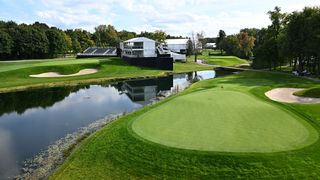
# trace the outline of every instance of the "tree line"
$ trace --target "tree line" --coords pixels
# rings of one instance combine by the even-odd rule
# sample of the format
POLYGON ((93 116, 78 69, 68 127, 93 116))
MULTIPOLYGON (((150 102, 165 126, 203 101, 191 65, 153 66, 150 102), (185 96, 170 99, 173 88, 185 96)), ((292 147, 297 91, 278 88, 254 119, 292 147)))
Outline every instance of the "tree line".
POLYGON ((90 46, 94 45, 94 41, 92 39, 91 33, 81 29, 69 30, 64 31, 55 27, 50 27, 43 23, 36 22, 30 25, 24 24, 18 24, 12 21, 5 22, 0 20, 0 59, 14 59, 53 58, 63 54, 80 52, 90 46))
POLYGON ((236 56, 247 59, 253 56, 253 48, 255 44, 255 37, 248 33, 247 31, 241 30, 240 33, 234 35, 230 35, 226 36, 225 32, 222 30, 220 30, 219 33, 217 40, 216 38, 217 46, 221 51, 221 55, 225 50, 226 54, 227 54, 236 56))
POLYGON ((73 54, 82 52, 89 47, 115 47, 119 46, 119 42, 127 40, 136 37, 148 37, 162 43, 167 38, 181 38, 178 37, 167 35, 164 31, 158 30, 154 32, 142 32, 138 34, 134 32, 130 32, 125 30, 118 31, 111 25, 98 25, 93 33, 82 29, 74 29, 62 30, 55 27, 50 27, 46 24, 37 22, 29 25, 25 24, 18 24, 12 21, 5 22, 0 20, 0 60, 21 59, 30 59, 53 58, 67 54, 73 54))
POLYGON ((267 12, 272 23, 266 28, 259 29, 253 28, 241 29, 239 34, 226 36, 222 29, 219 33, 217 40, 218 48, 226 52, 227 54, 234 55, 245 58, 252 58, 252 66, 255 68, 265 68, 274 69, 281 68, 283 66, 290 66, 294 71, 315 74, 320 74, 320 7, 306 7, 301 11, 297 11, 290 13, 282 13, 280 7, 275 7, 274 10, 267 12))

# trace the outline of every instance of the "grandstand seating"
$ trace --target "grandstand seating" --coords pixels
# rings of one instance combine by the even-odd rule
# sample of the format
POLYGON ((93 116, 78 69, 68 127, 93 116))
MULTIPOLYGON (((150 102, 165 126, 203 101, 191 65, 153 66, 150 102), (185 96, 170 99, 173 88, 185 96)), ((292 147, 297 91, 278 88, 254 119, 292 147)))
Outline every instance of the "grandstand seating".
POLYGON ((87 49, 82 53, 92 54, 90 53, 92 53, 97 49, 93 48, 89 48, 87 49))
POLYGON ((117 56, 117 49, 114 47, 103 48, 97 47, 89 47, 91 48, 87 48, 84 52, 83 50, 83 53, 79 53, 78 52, 77 57, 81 58, 79 57, 91 57, 108 56, 117 56))

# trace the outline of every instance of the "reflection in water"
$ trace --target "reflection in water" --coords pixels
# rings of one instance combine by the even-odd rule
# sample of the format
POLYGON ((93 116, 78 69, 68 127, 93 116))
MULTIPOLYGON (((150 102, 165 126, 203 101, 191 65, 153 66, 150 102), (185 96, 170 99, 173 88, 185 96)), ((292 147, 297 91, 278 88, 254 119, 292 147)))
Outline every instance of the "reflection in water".
POLYGON ((144 80, 128 81, 122 82, 112 85, 94 85, 78 87, 64 87, 0 94, 0 179, 16 174, 21 165, 22 161, 35 155, 57 140, 65 136, 69 133, 72 133, 85 126, 109 115, 130 112, 154 101, 159 97, 165 97, 171 94, 184 89, 194 82, 201 80, 215 77, 215 71, 203 71, 199 72, 179 74, 160 78, 144 80))
POLYGON ((85 88, 85 86, 81 87, 63 87, 47 89, 34 90, 18 92, 14 92, 2 94, 0 94, 0 116, 4 114, 5 113, 16 112, 20 114, 24 113, 26 109, 39 107, 44 108, 52 106, 53 104, 62 100, 66 97, 72 92, 76 92, 77 91, 81 88, 85 88))
POLYGON ((155 100, 159 96, 160 96, 163 91, 170 91, 173 86, 173 77, 172 75, 167 77, 162 77, 155 79, 140 80, 130 81, 125 81, 122 86, 121 90, 126 93, 131 100, 135 102, 139 102, 142 104, 148 104, 155 100))
POLYGON ((10 132, 6 130, 0 128, 0 179, 4 178, 5 177, 9 177, 19 172, 19 168, 17 164, 14 150, 15 149, 12 144, 13 141, 12 140, 10 132))

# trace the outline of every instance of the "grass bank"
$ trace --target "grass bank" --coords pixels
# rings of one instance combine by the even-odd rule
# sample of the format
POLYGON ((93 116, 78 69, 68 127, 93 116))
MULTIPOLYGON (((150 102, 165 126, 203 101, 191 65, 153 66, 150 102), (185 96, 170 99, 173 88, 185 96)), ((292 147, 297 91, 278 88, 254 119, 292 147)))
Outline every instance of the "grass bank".
MULTIPOLYGON (((286 75, 281 75, 258 72, 242 72, 242 73, 230 76, 198 82, 185 91, 175 96, 162 101, 155 105, 147 107, 126 116, 112 123, 83 141, 65 162, 53 175, 51 179, 134 179, 174 179, 185 178, 204 179, 213 178, 222 179, 249 178, 253 179, 262 178, 295 179, 320 177, 320 161, 318 153, 320 149, 320 143, 318 139, 309 145, 279 152, 246 152, 208 151, 190 150, 166 146, 158 142, 156 143, 141 137, 131 128, 135 121, 149 113, 189 95, 197 93, 220 91, 223 86, 224 90, 241 93, 251 97, 253 101, 257 101, 268 104, 274 108, 289 113, 292 119, 288 118, 284 124, 299 122, 305 127, 314 129, 317 135, 320 129, 320 105, 285 104, 271 101, 263 93, 275 87, 295 87, 306 88, 315 86, 313 82, 286 75)), ((259 128, 244 126, 247 130, 255 136, 265 133, 259 128)), ((204 95, 214 101, 230 94, 224 94, 219 97, 204 95)), ((252 107, 245 110, 254 113, 255 109, 252 107)), ((238 113, 230 120, 237 118, 242 115, 238 113)), ((240 101, 239 105, 244 107, 246 102, 240 101)), ((219 109, 229 108, 230 103, 219 109)), ((229 132, 232 126, 224 130, 229 132)), ((184 102, 191 106, 196 106, 190 103, 184 102)), ((283 131, 288 127, 282 126, 283 131)), ((153 127, 154 132, 159 128, 153 127)), ((171 124, 176 121, 172 118, 171 124)), ((271 127, 267 122, 262 122, 271 127)), ((224 123, 222 128, 227 128, 224 123)), ((190 110, 186 107, 185 112, 190 110)), ((210 109, 215 107, 205 107, 210 109)))
POLYGON ((205 67, 192 62, 182 63, 174 63, 174 71, 166 71, 128 65, 127 63, 119 58, 101 58, 79 59, 71 59, 65 60, 45 60, 41 61, 37 60, 20 61, 14 62, 0 62, 0 92, 5 92, 17 90, 21 90, 33 88, 74 85, 106 81, 111 81, 129 78, 136 78, 152 76, 162 76, 168 73, 176 73, 212 69, 212 67, 205 67), (71 77, 45 78, 39 78, 29 77, 29 75, 50 72, 58 72, 62 74, 70 74, 78 72, 80 70, 86 68, 95 68, 99 70, 98 73, 86 75, 71 77))
MULTIPOLYGON (((211 50, 204 50, 202 53, 202 55, 198 55, 198 59, 204 60, 206 64, 221 66, 236 66, 249 63, 247 60, 239 58, 235 56, 230 56, 220 55, 219 52, 211 50), (211 54, 213 55, 208 55, 211 54)), ((193 61, 194 60, 194 56, 192 56, 188 58, 189 61, 193 61)))
POLYGON ((316 88, 305 89, 305 90, 295 92, 294 95, 304 97, 319 98, 320 98, 320 87, 316 87, 316 88))

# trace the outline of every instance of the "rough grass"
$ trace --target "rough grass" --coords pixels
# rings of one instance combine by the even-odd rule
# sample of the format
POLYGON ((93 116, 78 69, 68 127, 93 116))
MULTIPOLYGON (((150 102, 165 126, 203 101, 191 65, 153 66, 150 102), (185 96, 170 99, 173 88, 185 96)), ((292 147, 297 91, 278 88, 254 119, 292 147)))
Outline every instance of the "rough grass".
POLYGON ((220 88, 215 88, 209 90, 197 92, 176 98, 167 103, 148 112, 137 118, 132 125, 134 132, 147 140, 172 147, 187 149, 210 151, 233 152, 274 152, 292 150, 297 149, 312 144, 317 140, 318 136, 317 132, 308 124, 304 122, 301 118, 287 111, 260 100, 244 93, 233 90, 228 90, 220 88))
MULTIPOLYGON (((239 74, 217 79, 202 81, 191 86, 192 87, 178 95, 165 100, 153 106, 147 107, 126 116, 112 123, 83 141, 65 162, 53 175, 50 179, 168 179, 234 179, 238 178, 251 179, 317 179, 320 175, 320 161, 319 157, 320 145, 319 140, 313 144, 298 150, 272 153, 238 153, 216 152, 207 152, 172 148, 145 140, 136 135, 132 132, 131 125, 134 119, 176 98, 193 92, 222 86, 226 89, 249 94, 258 98, 262 101, 267 102, 293 113, 301 118, 319 132, 320 118, 320 104, 309 105, 283 104, 271 101, 265 97, 264 92, 276 87, 314 87, 314 82, 285 75, 277 75, 265 73, 249 72, 244 72, 239 74)), ((153 130, 157 130, 156 126, 153 130)))
POLYGON ((320 87, 316 87, 318 88, 312 88, 308 89, 295 92, 294 95, 304 97, 319 98, 320 98, 320 87))
MULTIPOLYGON (((74 85, 78 83, 100 82, 106 80, 111 80, 119 78, 129 78, 149 76, 160 76, 166 73, 172 73, 172 71, 166 71, 134 66, 129 65, 124 61, 119 58, 93 58, 89 59, 78 59, 58 60, 28 61, 6 62, 0 62, 0 91, 8 91, 33 87, 60 86, 69 85, 74 85), (88 75, 69 77, 47 78, 35 78, 29 77, 29 75, 43 73, 51 71, 58 72, 62 74, 70 74, 78 72, 80 70, 87 68, 96 68, 100 71, 96 73, 88 75)), ((186 63, 175 63, 173 73, 212 69, 211 67, 202 66, 192 62, 188 62, 186 63)))

